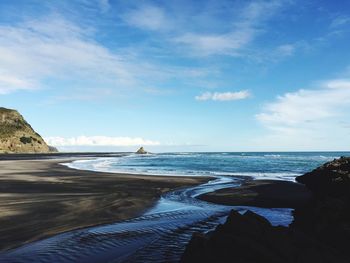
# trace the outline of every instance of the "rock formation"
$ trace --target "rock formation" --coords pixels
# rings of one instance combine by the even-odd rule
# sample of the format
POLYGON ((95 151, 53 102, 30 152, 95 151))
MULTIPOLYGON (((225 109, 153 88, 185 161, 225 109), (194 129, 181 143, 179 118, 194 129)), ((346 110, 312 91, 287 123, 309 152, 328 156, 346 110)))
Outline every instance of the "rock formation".
POLYGON ((181 262, 236 262, 243 263, 247 262, 262 263, 284 262, 291 263, 298 262, 303 263, 316 262, 320 263, 343 262, 350 262, 350 252, 348 248, 350 243, 350 158, 344 157, 327 163, 311 172, 297 178, 298 182, 305 184, 308 189, 312 191, 313 197, 308 204, 294 211, 294 220, 289 227, 273 226, 264 218, 249 211, 242 215, 232 210, 224 225, 219 225, 214 231, 205 235, 198 234, 193 236, 182 257, 181 262))
POLYGON ((147 154, 148 152, 143 149, 145 148, 141 147, 137 150, 136 154, 147 154))
POLYGON ((47 145, 41 136, 33 130, 33 129, 25 120, 16 110, 9 109, 0 107, 0 153, 46 153, 51 152, 56 150, 53 146, 53 148, 47 145))
POLYGON ((306 185, 314 194, 314 199, 306 206, 301 209, 296 209, 294 213, 295 218, 290 228, 299 229, 311 236, 315 236, 322 243, 346 256, 350 263, 350 252, 349 248, 350 240, 350 158, 342 158, 329 162, 314 170, 302 176, 296 178, 297 181, 306 185))
POLYGON ((342 263, 348 262, 331 249, 317 240, 299 231, 295 231, 283 226, 274 227, 264 218, 250 211, 242 215, 237 212, 232 210, 224 225, 220 225, 212 232, 206 235, 195 234, 189 243, 183 256, 181 262, 218 262, 223 263, 227 262, 240 263, 295 263, 326 262, 331 263, 335 262, 342 263))

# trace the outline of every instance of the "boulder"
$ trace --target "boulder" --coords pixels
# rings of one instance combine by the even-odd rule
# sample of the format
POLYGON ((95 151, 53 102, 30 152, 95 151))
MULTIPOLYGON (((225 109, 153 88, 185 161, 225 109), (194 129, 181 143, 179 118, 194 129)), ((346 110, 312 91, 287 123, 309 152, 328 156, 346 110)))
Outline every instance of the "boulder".
POLYGON ((321 262, 325 263, 340 262, 347 262, 344 258, 331 248, 321 243, 316 239, 296 230, 280 226, 274 227, 264 218, 250 211, 242 214, 232 210, 226 221, 223 225, 219 225, 214 231, 206 235, 200 234, 194 234, 181 259, 182 263, 197 262, 219 262, 224 263, 228 262, 241 263, 278 263, 282 262, 289 263, 300 262, 298 263, 321 262))
POLYGON ((309 189, 316 195, 320 198, 326 196, 330 196, 342 198, 343 197, 350 196, 350 157, 342 157, 329 162, 328 162, 312 171, 296 178, 296 181, 305 185, 309 189))
POLYGON ((297 181, 304 184, 313 192, 314 196, 313 200, 306 206, 300 209, 296 209, 294 213, 294 220, 290 227, 298 229, 310 235, 315 236, 323 243, 347 256, 350 263, 350 252, 348 248, 350 241, 350 158, 344 157, 325 163, 325 164, 310 172, 296 178, 297 181))

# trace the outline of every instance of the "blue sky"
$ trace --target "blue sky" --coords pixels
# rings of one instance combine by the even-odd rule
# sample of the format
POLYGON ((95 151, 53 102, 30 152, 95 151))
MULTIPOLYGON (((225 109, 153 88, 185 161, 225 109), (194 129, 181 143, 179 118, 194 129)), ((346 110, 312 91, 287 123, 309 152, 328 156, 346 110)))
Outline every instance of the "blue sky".
POLYGON ((17 109, 48 142, 63 151, 108 150, 133 150, 142 145, 153 151, 278 151, 301 150, 349 150, 350 139, 350 1, 312 1, 290 0, 254 1, 132 1, 100 0, 50 1, 32 0, 0 1, 0 106, 17 109))

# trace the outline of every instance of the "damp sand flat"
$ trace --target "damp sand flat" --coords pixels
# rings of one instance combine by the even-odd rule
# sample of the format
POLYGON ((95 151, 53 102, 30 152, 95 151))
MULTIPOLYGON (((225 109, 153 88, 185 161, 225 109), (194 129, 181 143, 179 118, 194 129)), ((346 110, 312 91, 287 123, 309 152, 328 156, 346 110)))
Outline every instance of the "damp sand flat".
POLYGON ((215 191, 199 196, 199 199, 218 204, 237 206, 250 206, 270 208, 292 208, 301 207, 307 203, 311 197, 311 193, 304 185, 297 183, 287 181, 273 180, 249 180, 238 187, 234 187, 226 188, 215 191))
POLYGON ((209 178, 172 177, 152 176, 106 173, 77 170, 68 168, 58 164, 67 160, 62 159, 44 160, 6 160, 0 161, 0 250, 6 250, 36 240, 74 229, 95 225, 119 221, 137 216, 152 206, 162 193, 179 187, 190 186, 206 182, 209 178))

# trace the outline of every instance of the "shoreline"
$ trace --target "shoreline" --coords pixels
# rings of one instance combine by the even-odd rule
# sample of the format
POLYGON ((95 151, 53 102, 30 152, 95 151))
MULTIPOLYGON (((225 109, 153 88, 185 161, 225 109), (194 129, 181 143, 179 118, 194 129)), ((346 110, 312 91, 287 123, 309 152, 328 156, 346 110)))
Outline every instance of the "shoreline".
POLYGON ((34 155, 27 156, 23 159, 19 156, 11 156, 11 160, 0 158, 0 226, 0 252, 15 248, 41 239, 72 230, 116 222, 132 218, 141 215, 155 204, 163 193, 180 188, 200 184, 209 181, 210 177, 161 176, 141 175, 121 173, 108 173, 74 169, 60 164, 68 162, 89 158, 108 157, 108 155, 91 155, 68 156, 64 155, 60 158, 49 155, 38 156, 34 155))
MULTIPOLYGON (((80 154, 62 154, 53 158, 52 154, 32 154, 24 156, 11 156, 11 160, 0 158, 0 219, 0 253, 35 241, 73 230, 113 223, 139 216, 154 206, 162 194, 176 189, 198 185, 213 179, 214 177, 190 176, 133 174, 113 172, 103 172, 87 170, 81 170, 64 164, 79 160, 85 160, 103 157, 113 157, 124 156, 126 153, 110 154, 105 153, 99 154, 80 154)), ((299 184, 278 180, 264 180, 243 176, 233 176, 245 179, 241 186, 233 188, 225 188, 195 197, 201 200, 213 203, 234 206, 253 206, 267 208, 283 207, 296 208, 295 202, 304 192, 298 188, 299 184), (280 197, 287 191, 291 191, 281 206, 280 197), (280 200, 277 206, 275 200, 271 202, 271 198, 280 200)))

